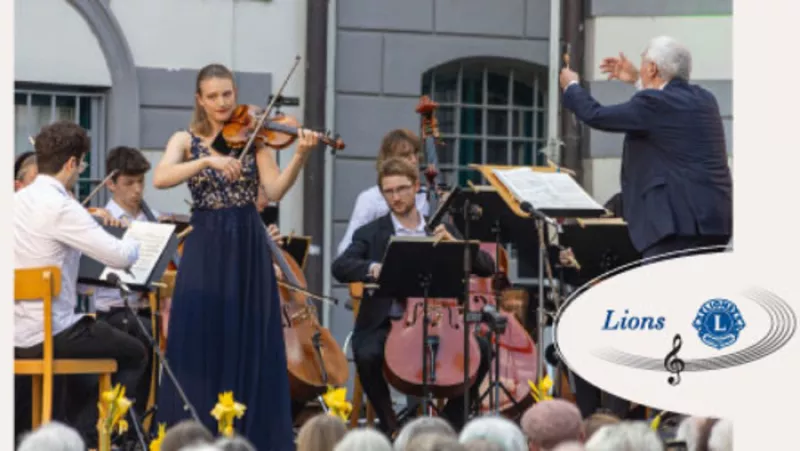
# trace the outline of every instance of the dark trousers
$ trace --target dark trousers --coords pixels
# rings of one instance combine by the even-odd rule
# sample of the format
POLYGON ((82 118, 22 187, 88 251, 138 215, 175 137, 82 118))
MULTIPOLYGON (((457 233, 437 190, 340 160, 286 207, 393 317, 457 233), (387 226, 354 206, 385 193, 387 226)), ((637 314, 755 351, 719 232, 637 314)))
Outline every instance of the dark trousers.
MULTIPOLYGON (((391 394, 383 373, 384 360, 384 347, 390 327, 388 324, 386 327, 369 331, 354 331, 352 338, 352 347, 356 368, 364 393, 372 405, 380 422, 380 429, 390 436, 399 427, 392 404, 391 394)), ((479 386, 489 371, 491 350, 487 339, 480 337, 476 337, 480 348, 480 362, 476 381, 470 389, 470 401, 474 406, 479 397, 479 386)), ((458 431, 462 428, 467 420, 464 416, 464 400, 463 395, 449 400, 440 414, 445 419, 458 431)))
MULTIPOLYGON (((147 367, 148 352, 139 340, 103 321, 98 321, 90 317, 84 317, 74 325, 53 337, 55 358, 95 359, 116 359, 119 368, 114 377, 114 382, 129 387, 137 387, 147 367)), ((98 394, 98 380, 96 376, 80 376, 54 377, 54 419, 70 424, 82 435, 88 447, 94 447, 97 442, 96 430, 98 394)), ((20 359, 41 358, 43 349, 42 344, 27 348, 15 348, 15 357, 20 359)), ((21 399, 27 399, 30 408, 30 389, 28 384, 27 396, 21 399)), ((30 412, 26 423, 30 424, 30 412)))
POLYGON ((149 337, 153 337, 150 309, 142 309, 138 311, 139 322, 127 308, 112 308, 107 312, 97 312, 97 319, 104 321, 119 330, 138 340, 146 348, 146 367, 136 387, 127 388, 126 396, 135 398, 134 406, 139 419, 145 413, 152 379, 153 356, 151 343, 149 337))
POLYGON ((670 236, 652 245, 641 253, 644 258, 652 258, 666 253, 684 251, 697 248, 712 246, 721 246, 729 243, 731 236, 670 236))

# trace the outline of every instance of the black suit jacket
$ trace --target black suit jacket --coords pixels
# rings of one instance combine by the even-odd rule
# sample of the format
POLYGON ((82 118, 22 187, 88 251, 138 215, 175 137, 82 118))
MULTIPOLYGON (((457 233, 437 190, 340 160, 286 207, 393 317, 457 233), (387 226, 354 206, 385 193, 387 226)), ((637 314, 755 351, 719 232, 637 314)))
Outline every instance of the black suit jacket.
MULTIPOLYGON (((332 272, 335 279, 341 283, 368 282, 368 268, 373 263, 380 263, 384 257, 386 249, 391 238, 395 233, 391 212, 355 230, 351 244, 347 248, 332 264, 332 272)), ((392 301, 388 299, 371 299, 366 292, 360 305, 355 327, 356 332, 379 328, 390 321, 389 316, 392 301)), ((490 277, 494 272, 494 263, 491 256, 483 251, 479 251, 473 260, 472 273, 481 277, 490 277)), ((447 229, 457 240, 463 237, 455 227, 445 223, 447 229)), ((460 264, 459 261, 452 264, 460 264)))
POLYGON ((730 236, 732 232, 732 180, 727 157, 723 125, 716 99, 709 91, 676 78, 660 90, 647 89, 637 92, 628 102, 611 106, 602 106, 584 89, 578 85, 569 87, 563 94, 563 107, 574 112, 578 119, 595 129, 625 134, 621 173, 623 217, 628 224, 630 236, 635 247, 641 252, 668 236, 730 236))

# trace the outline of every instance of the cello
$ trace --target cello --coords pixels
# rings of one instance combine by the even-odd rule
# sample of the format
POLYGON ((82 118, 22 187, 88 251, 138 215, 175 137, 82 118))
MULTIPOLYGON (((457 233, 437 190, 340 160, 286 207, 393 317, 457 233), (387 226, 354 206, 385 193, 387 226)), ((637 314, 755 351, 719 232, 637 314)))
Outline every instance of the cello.
MULTIPOLYGON (((426 389, 435 398, 453 398, 464 394, 465 370, 465 347, 469 349, 470 356, 480 355, 480 349, 475 337, 469 334, 467 344, 465 340, 463 314, 459 312, 458 299, 428 299, 427 336, 433 338, 439 344, 431 347, 423 347, 423 331, 426 321, 424 317, 424 298, 410 298, 405 301, 405 311, 401 319, 393 320, 384 348, 384 373, 388 382, 402 392, 411 396, 423 397, 426 389), (427 361, 428 377, 423 380, 423 358, 427 361)), ((428 183, 427 197, 432 212, 436 209, 438 199, 437 190, 443 184, 437 166, 437 147, 438 128, 434 113, 438 105, 423 95, 416 109, 422 120, 421 126, 428 166, 425 173, 428 183)), ((480 359, 470 359, 466 371, 470 386, 476 381, 480 359)))
MULTIPOLYGON (((314 305, 308 300, 311 294, 306 291, 307 282, 300 266, 288 252, 277 245, 268 232, 265 225, 267 241, 275 261, 282 273, 278 281, 278 290, 281 304, 280 308, 286 352, 291 397, 293 401, 306 402, 325 393, 329 386, 343 386, 349 378, 349 364, 342 350, 328 329, 320 325, 314 305)), ((313 296, 319 299, 328 300, 320 296, 313 296)))

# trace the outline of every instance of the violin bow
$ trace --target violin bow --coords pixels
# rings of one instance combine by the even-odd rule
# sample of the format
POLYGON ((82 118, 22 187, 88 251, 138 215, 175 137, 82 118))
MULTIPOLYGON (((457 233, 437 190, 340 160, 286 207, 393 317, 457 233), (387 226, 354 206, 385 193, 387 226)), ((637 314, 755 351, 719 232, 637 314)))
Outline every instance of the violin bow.
POLYGON ((114 175, 119 171, 115 169, 105 177, 83 201, 81 205, 85 207, 91 200, 105 185, 114 175))
MULTIPOLYGON (((288 82, 295 70, 301 59, 300 55, 296 55, 294 63, 276 94, 272 96, 272 100, 268 104, 264 112, 259 119, 255 129, 256 131, 260 129, 273 108, 275 103, 280 97, 288 82)), ((240 163, 251 147, 258 133, 252 133, 239 158, 240 163)))

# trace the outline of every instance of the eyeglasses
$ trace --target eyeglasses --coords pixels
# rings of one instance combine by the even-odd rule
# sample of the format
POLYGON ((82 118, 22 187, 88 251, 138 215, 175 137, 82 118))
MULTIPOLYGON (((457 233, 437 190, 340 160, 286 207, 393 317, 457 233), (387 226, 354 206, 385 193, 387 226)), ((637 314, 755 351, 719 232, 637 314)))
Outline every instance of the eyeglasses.
POLYGON ((382 190, 383 194, 387 197, 391 197, 396 194, 397 195, 404 195, 409 193, 412 189, 412 185, 404 185, 391 189, 386 189, 382 190))

